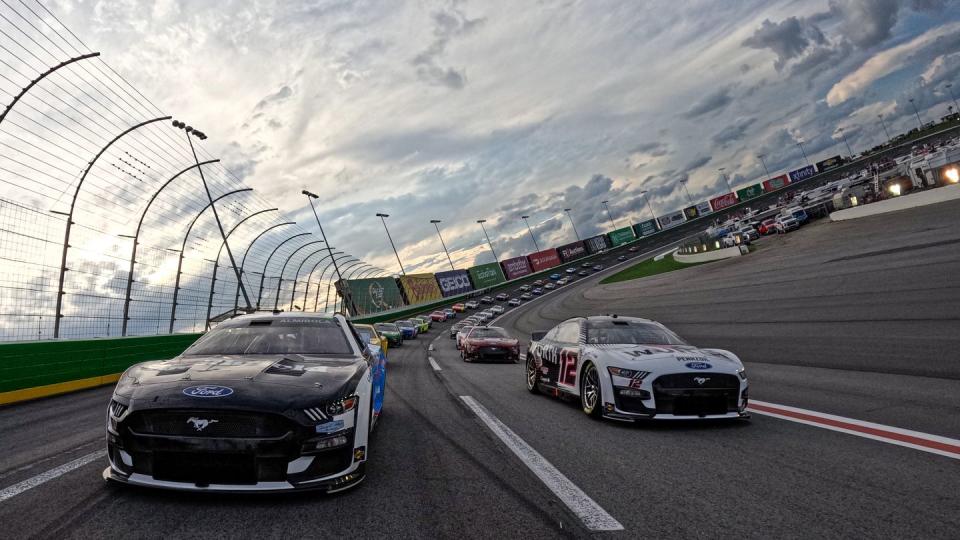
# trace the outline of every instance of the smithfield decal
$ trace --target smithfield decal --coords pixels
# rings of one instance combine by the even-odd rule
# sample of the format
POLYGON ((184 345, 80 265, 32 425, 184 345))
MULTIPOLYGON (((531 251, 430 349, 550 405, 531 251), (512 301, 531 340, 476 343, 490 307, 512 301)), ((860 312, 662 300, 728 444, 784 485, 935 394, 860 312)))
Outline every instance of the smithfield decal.
POLYGON ((344 420, 336 420, 328 422, 316 426, 315 429, 317 433, 331 433, 339 431, 344 429, 344 420))
POLYGON ((215 385, 203 385, 199 386, 193 386, 182 389, 182 393, 190 397, 205 398, 214 398, 225 397, 233 394, 234 390, 228 387, 215 385))
POLYGON ((687 362, 685 365, 687 368, 697 370, 704 370, 711 369, 712 365, 706 362, 687 362))

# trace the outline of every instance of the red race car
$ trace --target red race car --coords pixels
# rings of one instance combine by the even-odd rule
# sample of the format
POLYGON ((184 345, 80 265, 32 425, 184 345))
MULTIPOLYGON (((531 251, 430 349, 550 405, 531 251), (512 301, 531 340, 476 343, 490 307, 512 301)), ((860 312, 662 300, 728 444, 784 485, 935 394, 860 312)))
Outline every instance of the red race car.
POLYGON ((515 363, 520 361, 519 348, 519 341, 508 334, 504 329, 499 327, 478 326, 473 328, 467 336, 462 340, 461 357, 466 362, 477 360, 511 361, 515 363))
POLYGON ((435 311, 430 314, 431 319, 436 322, 444 322, 447 318, 447 314, 442 311, 435 311))
POLYGON ((467 309, 464 303, 456 303, 451 306, 451 309, 456 312, 463 312, 467 309))

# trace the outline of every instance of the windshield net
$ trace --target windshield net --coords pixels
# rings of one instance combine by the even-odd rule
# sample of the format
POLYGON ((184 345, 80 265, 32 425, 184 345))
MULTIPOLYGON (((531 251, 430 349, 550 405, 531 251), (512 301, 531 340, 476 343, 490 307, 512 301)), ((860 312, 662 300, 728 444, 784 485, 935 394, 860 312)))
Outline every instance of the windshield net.
POLYGON ((627 344, 650 345, 685 345, 684 341, 668 330, 656 324, 639 322, 615 321, 599 321, 588 323, 586 331, 586 344, 627 344))
POLYGON ((338 325, 330 322, 321 325, 299 326, 251 326, 214 329, 185 351, 183 355, 234 355, 279 354, 334 355, 347 355, 353 353, 345 334, 338 325))

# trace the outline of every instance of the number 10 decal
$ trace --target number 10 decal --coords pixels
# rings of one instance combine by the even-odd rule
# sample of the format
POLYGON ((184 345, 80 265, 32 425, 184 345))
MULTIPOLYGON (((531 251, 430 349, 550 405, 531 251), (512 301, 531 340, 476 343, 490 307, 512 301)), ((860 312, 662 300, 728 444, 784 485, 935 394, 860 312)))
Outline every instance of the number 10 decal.
POLYGON ((558 384, 570 387, 576 387, 577 367, 577 361, 578 359, 577 350, 573 349, 561 349, 560 354, 559 369, 558 384))

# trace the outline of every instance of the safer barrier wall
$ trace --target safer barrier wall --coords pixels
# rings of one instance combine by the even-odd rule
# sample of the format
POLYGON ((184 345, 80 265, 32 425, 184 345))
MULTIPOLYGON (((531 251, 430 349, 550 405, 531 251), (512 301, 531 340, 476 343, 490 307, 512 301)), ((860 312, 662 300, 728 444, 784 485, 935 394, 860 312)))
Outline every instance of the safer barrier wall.
POLYGON ((174 334, 159 336, 95 339, 0 343, 0 404, 24 400, 107 384, 116 380, 118 375, 131 365, 143 361, 172 358, 179 354, 195 341, 202 334, 174 334))

